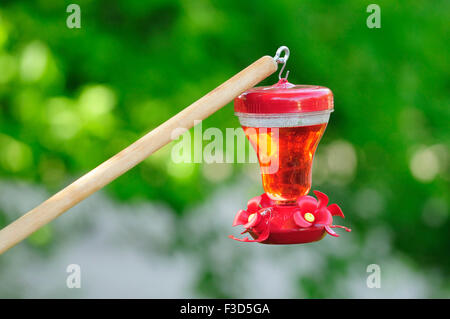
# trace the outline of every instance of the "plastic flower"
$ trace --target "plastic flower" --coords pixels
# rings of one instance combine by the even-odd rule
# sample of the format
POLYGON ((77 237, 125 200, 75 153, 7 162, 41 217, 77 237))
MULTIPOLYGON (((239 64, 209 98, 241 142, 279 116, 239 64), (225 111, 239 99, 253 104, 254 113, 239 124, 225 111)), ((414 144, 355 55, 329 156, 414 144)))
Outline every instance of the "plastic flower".
POLYGON ((346 227, 337 225, 332 225, 333 220, 332 216, 338 216, 345 218, 343 212, 337 204, 332 204, 327 207, 329 201, 327 195, 318 191, 313 191, 319 201, 317 201, 314 197, 306 195, 302 197, 297 201, 298 209, 293 215, 294 220, 296 225, 300 227, 305 228, 314 226, 319 227, 324 227, 328 234, 335 237, 339 237, 339 235, 330 228, 342 228, 349 232, 352 231, 346 227))
POLYGON ((251 232, 256 238, 255 240, 251 240, 247 237, 240 239, 235 237, 231 235, 229 237, 233 239, 238 241, 249 242, 262 242, 268 239, 270 233, 269 220, 271 208, 261 208, 270 203, 270 200, 266 194, 262 194, 262 195, 254 198, 249 201, 247 205, 247 210, 240 210, 235 217, 233 224, 233 226, 243 225, 245 229, 241 234, 251 232))

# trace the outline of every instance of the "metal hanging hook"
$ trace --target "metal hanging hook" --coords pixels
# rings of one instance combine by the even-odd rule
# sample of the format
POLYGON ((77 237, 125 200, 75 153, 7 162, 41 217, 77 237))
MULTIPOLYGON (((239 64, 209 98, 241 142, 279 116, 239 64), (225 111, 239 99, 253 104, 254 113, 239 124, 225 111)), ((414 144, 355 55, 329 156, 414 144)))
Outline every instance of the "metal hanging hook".
MULTIPOLYGON (((282 74, 286 65, 286 63, 289 57, 290 53, 289 49, 285 46, 280 46, 276 52, 276 56, 275 54, 274 59, 277 63, 283 64, 283 65, 279 73, 279 80, 283 79, 282 78, 282 74), (281 56, 282 52, 284 52, 284 56, 282 58, 281 56)), ((288 75, 289 75, 289 71, 287 71, 285 79, 287 79, 288 75)))

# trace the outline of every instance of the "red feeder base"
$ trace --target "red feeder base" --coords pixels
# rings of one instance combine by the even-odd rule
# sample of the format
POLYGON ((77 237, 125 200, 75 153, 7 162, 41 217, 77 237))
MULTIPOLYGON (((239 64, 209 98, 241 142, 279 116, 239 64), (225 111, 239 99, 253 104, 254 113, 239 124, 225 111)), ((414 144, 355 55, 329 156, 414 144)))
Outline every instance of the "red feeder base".
POLYGON ((245 229, 241 234, 248 233, 255 239, 252 240, 247 237, 240 239, 230 235, 230 238, 240 241, 247 242, 257 242, 265 244, 299 244, 312 242, 321 240, 327 233, 335 237, 340 237, 332 228, 342 228, 349 232, 351 230, 343 226, 332 225, 333 220, 332 216, 345 217, 337 204, 332 204, 327 207, 328 203, 328 197, 324 194, 318 191, 314 191, 318 201, 313 197, 307 195, 300 197, 297 201, 296 205, 283 206, 279 206, 266 195, 265 193, 250 200, 247 205, 247 210, 242 210, 238 212, 232 226, 243 225, 245 229))

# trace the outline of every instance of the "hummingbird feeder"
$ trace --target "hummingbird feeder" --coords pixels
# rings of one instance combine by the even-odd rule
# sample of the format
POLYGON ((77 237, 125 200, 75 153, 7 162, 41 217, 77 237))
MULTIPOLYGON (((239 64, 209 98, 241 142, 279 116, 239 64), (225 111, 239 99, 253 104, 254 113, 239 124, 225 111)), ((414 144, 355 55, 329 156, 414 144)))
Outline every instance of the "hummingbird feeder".
POLYGON ((333 110, 333 95, 330 89, 320 86, 291 84, 281 76, 289 55, 289 48, 280 46, 274 59, 283 65, 279 75, 279 82, 272 86, 254 87, 241 94, 234 100, 235 112, 246 135, 257 154, 262 177, 262 182, 265 193, 248 201, 246 210, 240 210, 234 219, 233 226, 244 225, 244 233, 249 233, 254 239, 230 237, 239 241, 269 244, 299 244, 317 241, 323 238, 327 233, 336 237, 340 236, 331 228, 343 228, 350 231, 347 227, 333 225, 333 216, 345 217, 337 204, 328 205, 328 196, 321 192, 313 191, 317 198, 307 195, 311 188, 311 170, 315 151, 328 123, 330 114, 333 110), (285 56, 280 56, 283 51, 285 56))

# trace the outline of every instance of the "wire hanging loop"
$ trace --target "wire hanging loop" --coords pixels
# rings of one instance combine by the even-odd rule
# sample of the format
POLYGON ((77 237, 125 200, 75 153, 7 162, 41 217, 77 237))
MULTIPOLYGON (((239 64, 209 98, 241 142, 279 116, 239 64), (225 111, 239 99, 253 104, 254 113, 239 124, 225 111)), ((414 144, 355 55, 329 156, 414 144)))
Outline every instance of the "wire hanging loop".
MULTIPOLYGON (((283 65, 279 73, 279 80, 283 79, 282 78, 282 74, 285 68, 287 60, 288 60, 290 53, 289 49, 285 46, 280 46, 276 52, 276 55, 274 56, 274 60, 278 63, 283 65), (284 51, 284 55, 282 58, 281 55, 284 51)), ((285 79, 287 79, 288 75, 289 75, 289 71, 287 71, 285 79)))

